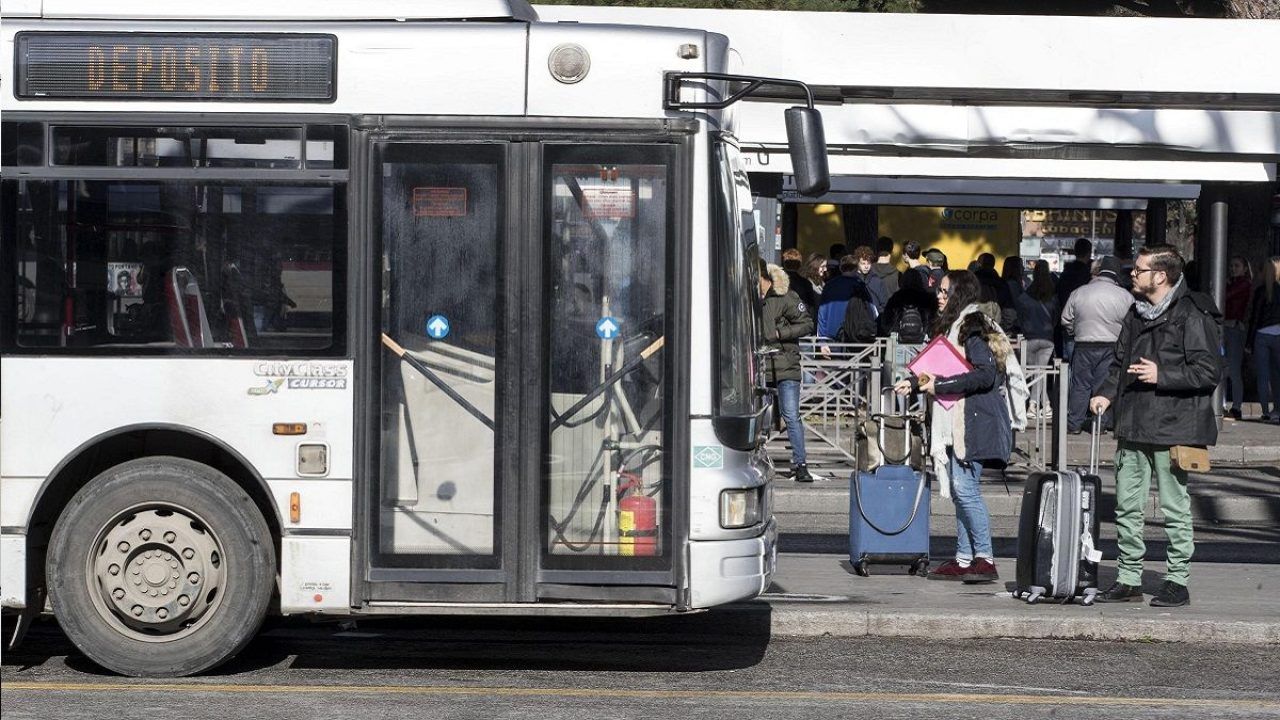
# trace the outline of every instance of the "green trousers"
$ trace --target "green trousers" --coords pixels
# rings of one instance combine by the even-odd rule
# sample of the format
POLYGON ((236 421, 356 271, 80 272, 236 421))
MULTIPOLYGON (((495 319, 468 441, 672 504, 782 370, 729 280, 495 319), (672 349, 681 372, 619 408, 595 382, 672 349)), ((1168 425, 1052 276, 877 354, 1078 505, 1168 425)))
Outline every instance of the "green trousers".
POLYGON ((1165 521, 1168 541, 1166 580, 1187 586, 1189 563, 1194 551, 1192 515, 1187 485, 1187 473, 1172 467, 1168 447, 1120 441, 1116 457, 1116 520, 1119 550, 1118 567, 1118 581, 1127 585, 1141 587, 1145 544, 1143 536, 1144 510, 1153 474, 1157 484, 1160 508, 1165 521))

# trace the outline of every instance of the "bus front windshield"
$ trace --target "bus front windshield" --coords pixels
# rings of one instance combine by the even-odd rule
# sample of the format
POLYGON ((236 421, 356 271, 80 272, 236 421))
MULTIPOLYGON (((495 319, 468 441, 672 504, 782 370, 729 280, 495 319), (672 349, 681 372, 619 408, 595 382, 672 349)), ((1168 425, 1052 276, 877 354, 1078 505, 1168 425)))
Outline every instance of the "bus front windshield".
POLYGON ((757 231, 748 177, 737 161, 737 148, 727 142, 719 142, 715 147, 713 172, 717 179, 712 258, 719 265, 711 273, 715 279, 714 311, 717 378, 713 412, 720 417, 751 417, 758 413, 756 350, 759 322, 758 274, 759 252, 757 231))

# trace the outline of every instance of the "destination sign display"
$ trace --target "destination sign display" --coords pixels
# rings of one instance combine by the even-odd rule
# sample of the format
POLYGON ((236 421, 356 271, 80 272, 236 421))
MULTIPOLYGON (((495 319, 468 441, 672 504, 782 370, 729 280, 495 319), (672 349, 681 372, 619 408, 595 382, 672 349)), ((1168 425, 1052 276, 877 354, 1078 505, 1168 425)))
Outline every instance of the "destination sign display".
POLYGON ((309 34, 156 33, 58 33, 30 32, 17 35, 17 97, 32 99, 77 99, 288 102, 330 102, 336 98, 336 39, 333 35, 309 34))

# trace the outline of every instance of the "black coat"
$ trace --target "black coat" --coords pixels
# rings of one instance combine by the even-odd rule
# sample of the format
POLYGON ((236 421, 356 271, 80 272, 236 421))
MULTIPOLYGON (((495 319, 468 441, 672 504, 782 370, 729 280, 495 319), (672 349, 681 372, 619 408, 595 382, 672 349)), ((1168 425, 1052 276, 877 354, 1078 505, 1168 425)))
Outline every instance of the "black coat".
POLYGON ((1258 286, 1255 290, 1251 302, 1248 322, 1246 347, 1253 349, 1258 329, 1280 324, 1280 288, 1276 289, 1270 302, 1266 298, 1265 286, 1258 286))
POLYGON ((963 461, 977 460, 986 464, 1001 466, 1008 461, 1012 451, 1013 432, 1007 403, 1001 389, 1005 382, 1005 375, 1000 369, 986 336, 990 329, 979 312, 967 315, 961 325, 959 336, 962 351, 973 369, 955 376, 936 379, 935 387, 938 395, 959 394, 965 396, 963 421, 964 443, 963 461))
POLYGON ((923 289, 909 288, 903 288, 892 296, 877 321, 878 325, 878 334, 886 337, 895 331, 897 322, 907 307, 914 306, 920 312, 926 333, 933 324, 937 311, 937 299, 935 295, 923 289))
POLYGON ((1211 446, 1217 441, 1217 425, 1211 397, 1221 378, 1221 317, 1212 299, 1203 294, 1191 292, 1185 286, 1177 289, 1171 305, 1161 316, 1149 321, 1141 318, 1135 305, 1125 317, 1108 377, 1097 394, 1110 399, 1115 409, 1115 435, 1118 440, 1161 446, 1188 445, 1211 446), (1157 367, 1157 381, 1154 385, 1141 382, 1127 373, 1127 368, 1142 358, 1154 361, 1157 367))
POLYGON ((815 322, 796 293, 776 283, 763 300, 762 319, 762 333, 766 348, 780 351, 765 356, 765 371, 768 384, 774 385, 783 380, 800 381, 802 377, 799 338, 813 334, 815 322))

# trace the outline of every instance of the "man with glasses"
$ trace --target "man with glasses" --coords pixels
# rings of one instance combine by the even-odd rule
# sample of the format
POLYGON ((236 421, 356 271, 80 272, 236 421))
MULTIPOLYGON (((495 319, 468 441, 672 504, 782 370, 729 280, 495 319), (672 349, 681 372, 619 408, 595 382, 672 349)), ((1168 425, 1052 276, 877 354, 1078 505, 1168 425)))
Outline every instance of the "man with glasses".
POLYGON ((1171 245, 1144 246, 1132 271, 1134 294, 1139 298, 1124 319, 1108 376, 1089 406, 1096 416, 1115 405, 1117 531, 1119 550, 1117 581, 1097 599, 1101 602, 1142 601, 1142 580, 1144 505, 1154 476, 1169 543, 1165 581, 1149 603, 1157 608, 1189 605, 1188 570, 1194 549, 1191 510, 1185 470, 1171 466, 1170 447, 1215 445, 1217 429, 1211 398, 1221 375, 1221 317, 1211 297, 1187 289, 1183 275, 1184 260, 1171 245))

